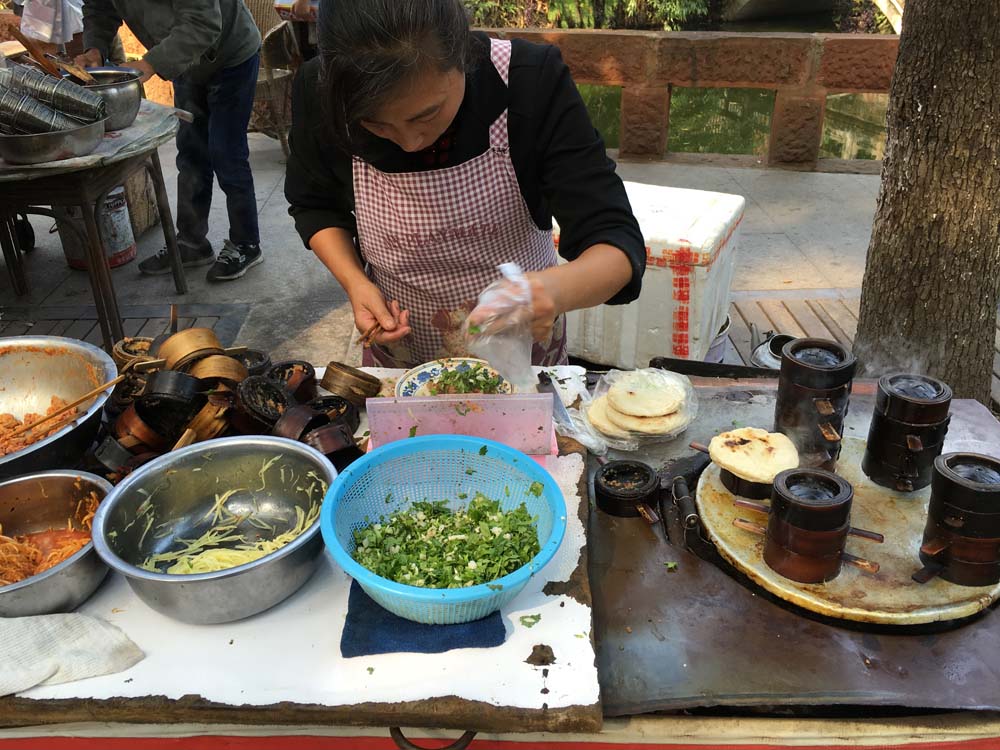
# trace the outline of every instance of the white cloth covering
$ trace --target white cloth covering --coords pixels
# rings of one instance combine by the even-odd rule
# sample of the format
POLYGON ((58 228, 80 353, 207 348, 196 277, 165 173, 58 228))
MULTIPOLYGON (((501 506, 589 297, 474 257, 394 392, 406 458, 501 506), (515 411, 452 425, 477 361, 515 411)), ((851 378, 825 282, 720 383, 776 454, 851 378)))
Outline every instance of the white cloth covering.
POLYGON ((36 686, 58 684, 125 671, 144 658, 143 652, 118 628, 100 619, 80 614, 58 614, 42 616, 0 619, 0 696, 18 693, 36 686))

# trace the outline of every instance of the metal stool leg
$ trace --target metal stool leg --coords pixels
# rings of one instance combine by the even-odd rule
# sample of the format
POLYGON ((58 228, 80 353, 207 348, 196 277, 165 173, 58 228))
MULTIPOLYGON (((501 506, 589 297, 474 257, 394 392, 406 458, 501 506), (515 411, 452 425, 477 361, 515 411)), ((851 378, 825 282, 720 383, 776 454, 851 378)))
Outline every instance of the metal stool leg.
POLYGON ((15 223, 15 214, 4 211, 0 216, 0 242, 10 278, 16 295, 23 296, 29 294, 29 288, 20 252, 15 223))
POLYGON ((180 294, 186 294, 188 290, 186 279, 176 235, 175 228, 164 182, 162 170, 157 151, 153 150, 146 167, 149 172, 153 182, 161 225, 174 277, 176 290, 180 294))

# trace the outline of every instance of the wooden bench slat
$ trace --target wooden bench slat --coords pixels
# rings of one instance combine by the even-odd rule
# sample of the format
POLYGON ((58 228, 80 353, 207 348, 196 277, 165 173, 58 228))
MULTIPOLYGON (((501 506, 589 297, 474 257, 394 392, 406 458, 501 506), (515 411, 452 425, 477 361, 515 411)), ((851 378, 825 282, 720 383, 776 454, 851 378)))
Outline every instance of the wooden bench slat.
POLYGON ((807 300, 806 302, 814 314, 821 319, 828 330, 831 334, 832 338, 849 350, 852 344, 852 339, 830 315, 822 305, 820 304, 821 300, 807 300))
POLYGON ((757 303, 772 323, 775 332, 789 334, 798 337, 802 337, 807 336, 807 332, 798 324, 781 301, 772 299, 762 299, 757 303))
POLYGON ((808 304, 806 300, 790 300, 785 300, 784 307, 809 337, 831 340, 836 338, 833 331, 829 328, 821 318, 816 315, 808 304))
POLYGON ((146 321, 137 335, 142 337, 155 338, 166 331, 169 324, 169 318, 151 318, 146 321))
POLYGON ((821 299, 816 301, 816 306, 821 308, 826 312, 847 338, 848 342, 852 344, 856 334, 857 324, 857 320, 851 313, 842 300, 836 299, 821 299))

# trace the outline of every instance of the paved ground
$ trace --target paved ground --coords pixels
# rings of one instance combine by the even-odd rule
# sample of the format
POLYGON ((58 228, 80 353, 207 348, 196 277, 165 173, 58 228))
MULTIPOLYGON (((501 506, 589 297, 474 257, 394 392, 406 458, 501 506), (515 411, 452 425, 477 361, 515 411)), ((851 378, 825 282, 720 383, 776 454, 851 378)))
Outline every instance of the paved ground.
MULTIPOLYGON (((618 169, 625 180, 741 194, 748 200, 733 297, 856 297, 859 292, 879 182, 878 176, 806 173, 758 169, 694 166, 670 163, 622 163, 618 169)), ((343 292, 310 252, 303 247, 294 230, 283 194, 284 161, 278 143, 256 133, 250 137, 265 262, 239 281, 210 286, 204 279, 204 269, 189 270, 190 293, 176 296, 170 277, 141 277, 133 262, 114 271, 114 280, 122 306, 177 303, 181 306, 194 304, 251 305, 239 342, 271 351, 275 356, 296 355, 318 362, 357 356, 351 345, 352 317, 343 292)), ((57 234, 49 234, 50 220, 34 219, 38 248, 25 259, 33 291, 29 298, 16 298, 7 285, 0 292, 0 306, 31 304, 47 306, 93 304, 86 274, 66 268, 57 234)), ((228 230, 223 196, 217 188, 210 238, 218 248, 228 230)), ((162 234, 155 228, 139 240, 140 259, 162 247, 162 234)), ((174 189, 173 146, 160 149, 171 195, 174 189)))

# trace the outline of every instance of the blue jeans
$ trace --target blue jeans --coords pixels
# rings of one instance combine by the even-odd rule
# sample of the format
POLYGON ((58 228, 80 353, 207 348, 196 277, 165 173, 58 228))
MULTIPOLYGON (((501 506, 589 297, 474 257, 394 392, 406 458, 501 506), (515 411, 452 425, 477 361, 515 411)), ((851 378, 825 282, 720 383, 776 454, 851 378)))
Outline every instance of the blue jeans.
POLYGON ((259 59, 259 53, 243 63, 218 71, 205 82, 194 82, 184 74, 173 81, 175 106, 194 114, 194 123, 181 123, 177 136, 178 202, 177 217, 178 241, 182 248, 197 251, 212 250, 207 238, 213 189, 213 174, 226 195, 229 221, 229 239, 236 244, 259 244, 258 218, 252 171, 250 167, 247 129, 252 111, 258 75, 259 59))

